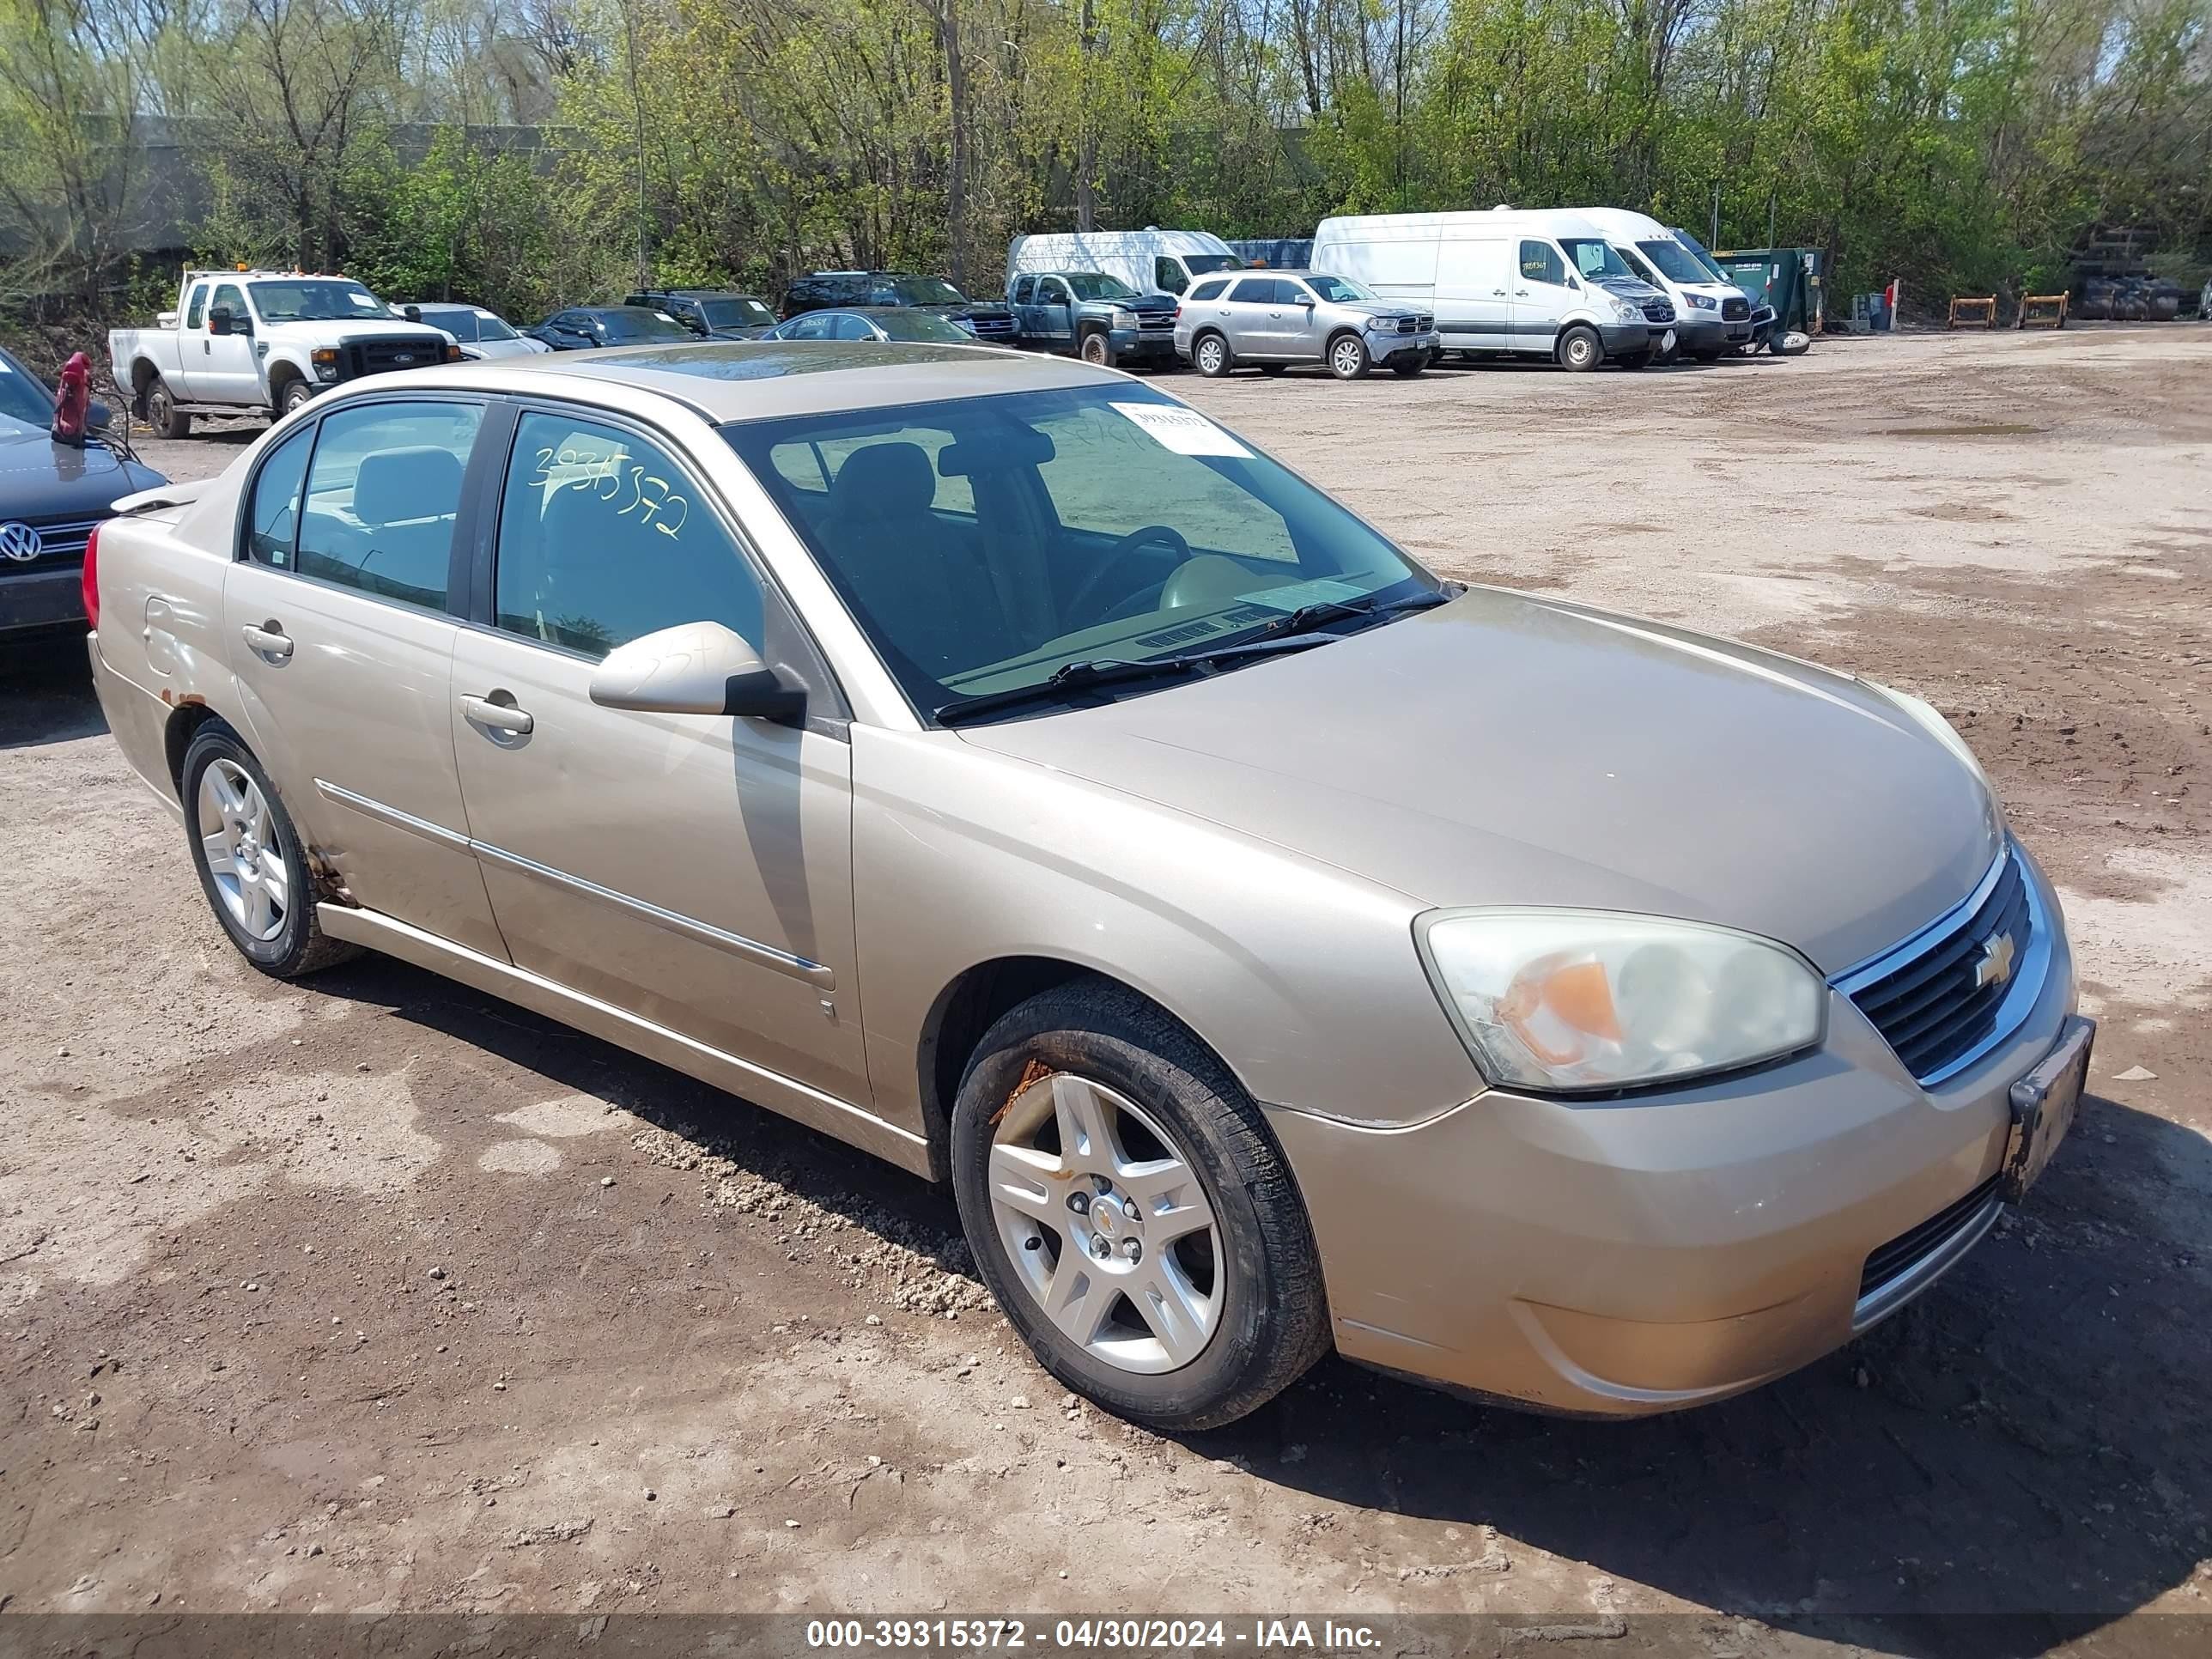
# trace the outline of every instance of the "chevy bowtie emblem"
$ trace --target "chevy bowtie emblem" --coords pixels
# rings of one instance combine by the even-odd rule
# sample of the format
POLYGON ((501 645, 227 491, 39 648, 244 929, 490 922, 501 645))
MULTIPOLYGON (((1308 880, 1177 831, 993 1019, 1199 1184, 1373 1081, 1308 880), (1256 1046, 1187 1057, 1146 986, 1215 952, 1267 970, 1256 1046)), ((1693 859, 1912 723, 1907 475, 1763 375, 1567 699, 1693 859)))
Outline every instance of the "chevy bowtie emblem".
POLYGON ((1997 935, 1984 943, 1975 969, 1975 982, 1978 988, 2008 982, 2013 974, 2016 948, 2012 934, 2008 932, 1997 935))

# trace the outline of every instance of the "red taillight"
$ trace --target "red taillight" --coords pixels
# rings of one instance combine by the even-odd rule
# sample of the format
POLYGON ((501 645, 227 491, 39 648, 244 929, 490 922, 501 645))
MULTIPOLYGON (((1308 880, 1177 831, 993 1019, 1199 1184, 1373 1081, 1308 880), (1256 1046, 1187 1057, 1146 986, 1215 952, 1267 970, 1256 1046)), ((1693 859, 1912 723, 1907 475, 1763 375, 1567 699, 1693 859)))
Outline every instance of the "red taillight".
POLYGON ((82 567, 82 592, 84 610, 89 629, 96 630, 99 622, 99 592, 97 575, 97 554, 100 526, 95 525, 87 540, 82 567))

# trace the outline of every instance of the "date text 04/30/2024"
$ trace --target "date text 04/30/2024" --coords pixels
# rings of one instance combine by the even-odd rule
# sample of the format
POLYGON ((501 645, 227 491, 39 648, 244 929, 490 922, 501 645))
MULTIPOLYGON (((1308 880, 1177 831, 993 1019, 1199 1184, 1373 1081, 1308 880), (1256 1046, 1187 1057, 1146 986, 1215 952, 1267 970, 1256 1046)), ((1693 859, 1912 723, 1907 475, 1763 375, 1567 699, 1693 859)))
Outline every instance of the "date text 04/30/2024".
POLYGON ((1122 1652, 1151 1649, 1174 1651, 1203 1648, 1255 1651, 1354 1652, 1379 1647, 1382 1638, 1370 1625, 1295 1618, 1246 1620, 1108 1617, 1033 1621, 1010 1618, 811 1620, 806 1628, 806 1645, 814 1649, 860 1650, 950 1649, 966 1650, 989 1649, 1122 1652))

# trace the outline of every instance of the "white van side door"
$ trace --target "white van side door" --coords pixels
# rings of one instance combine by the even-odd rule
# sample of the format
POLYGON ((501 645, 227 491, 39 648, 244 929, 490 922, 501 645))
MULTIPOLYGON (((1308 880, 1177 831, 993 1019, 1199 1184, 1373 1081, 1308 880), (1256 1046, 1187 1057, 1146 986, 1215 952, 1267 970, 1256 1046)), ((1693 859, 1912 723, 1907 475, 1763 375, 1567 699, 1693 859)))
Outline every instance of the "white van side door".
POLYGON ((1515 242, 1494 236, 1478 239, 1449 239, 1442 243, 1437 256, 1434 291, 1436 322, 1443 343, 1449 347, 1476 349, 1505 349, 1512 348, 1512 289, 1515 284, 1515 242))
POLYGON ((1559 249, 1547 239, 1523 238, 1518 241, 1511 323, 1514 349, 1552 354, 1564 320, 1580 296, 1570 286, 1567 264, 1559 249))

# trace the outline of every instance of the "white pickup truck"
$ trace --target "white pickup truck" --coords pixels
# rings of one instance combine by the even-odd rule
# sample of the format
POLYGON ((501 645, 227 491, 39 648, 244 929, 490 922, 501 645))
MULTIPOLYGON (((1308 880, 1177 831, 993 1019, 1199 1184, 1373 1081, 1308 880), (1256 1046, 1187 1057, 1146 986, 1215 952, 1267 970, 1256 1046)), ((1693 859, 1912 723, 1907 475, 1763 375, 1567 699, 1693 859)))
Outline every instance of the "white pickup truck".
POLYGON ((228 416, 258 408, 281 416, 324 388, 366 375, 459 359, 459 346, 441 330, 402 319, 358 283, 348 277, 260 270, 185 271, 176 311, 161 313, 155 328, 112 330, 108 339, 115 384, 129 390, 132 408, 166 438, 187 435, 194 413, 228 416))

